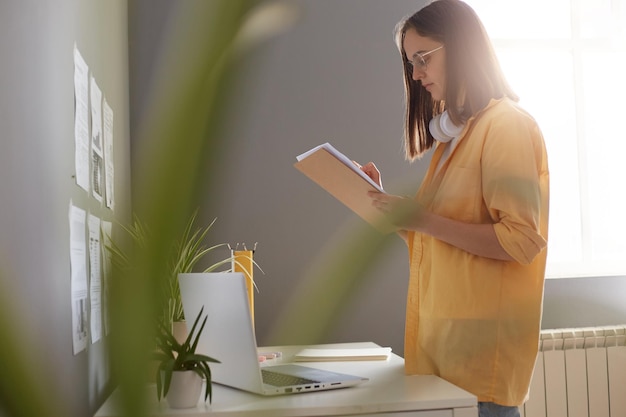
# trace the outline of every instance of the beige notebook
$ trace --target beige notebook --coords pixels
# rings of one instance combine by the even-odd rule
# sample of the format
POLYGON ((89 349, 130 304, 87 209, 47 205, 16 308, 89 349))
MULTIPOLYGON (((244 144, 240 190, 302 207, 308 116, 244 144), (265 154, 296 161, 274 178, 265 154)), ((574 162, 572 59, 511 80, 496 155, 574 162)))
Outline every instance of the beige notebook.
POLYGON ((392 349, 388 347, 382 347, 378 348, 366 348, 344 349, 324 349, 306 348, 297 353, 294 357, 294 361, 299 362, 317 362, 340 361, 366 361, 387 360, 391 353, 392 349))
POLYGON ((370 197, 367 195, 368 191, 385 192, 360 170, 353 162, 338 151, 330 144, 326 143, 298 156, 298 162, 294 164, 295 167, 346 206, 382 233, 391 233, 395 228, 388 221, 372 204, 370 197))

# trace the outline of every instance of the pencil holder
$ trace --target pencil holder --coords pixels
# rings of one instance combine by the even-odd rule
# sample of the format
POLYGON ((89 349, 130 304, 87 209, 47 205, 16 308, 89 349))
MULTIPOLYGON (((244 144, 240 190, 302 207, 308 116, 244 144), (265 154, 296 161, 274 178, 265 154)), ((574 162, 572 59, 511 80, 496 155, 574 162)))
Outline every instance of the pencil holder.
POLYGON ((251 317, 253 326, 254 326, 254 287, 255 289, 253 275, 254 263, 253 258, 254 250, 236 250, 232 250, 232 268, 233 272, 240 272, 244 274, 248 297, 251 317))

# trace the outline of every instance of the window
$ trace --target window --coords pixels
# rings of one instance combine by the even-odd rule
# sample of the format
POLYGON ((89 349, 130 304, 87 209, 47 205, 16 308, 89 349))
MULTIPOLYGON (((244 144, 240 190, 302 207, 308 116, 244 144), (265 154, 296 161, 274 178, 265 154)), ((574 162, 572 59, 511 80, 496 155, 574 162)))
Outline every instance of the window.
POLYGON ((626 6, 626 2, 619 0, 509 0, 505 2, 493 0, 466 0, 479 15, 494 43, 500 62, 509 81, 520 97, 520 104, 535 117, 542 129, 548 150, 551 178, 550 222, 547 277, 626 275, 626 6))

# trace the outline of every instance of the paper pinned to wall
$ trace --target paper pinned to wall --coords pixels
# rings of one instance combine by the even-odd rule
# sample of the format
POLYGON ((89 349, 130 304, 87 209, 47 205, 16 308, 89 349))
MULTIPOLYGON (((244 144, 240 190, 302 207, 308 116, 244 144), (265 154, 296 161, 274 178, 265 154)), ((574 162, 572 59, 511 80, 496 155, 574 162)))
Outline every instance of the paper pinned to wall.
POLYGON ((112 109, 104 97, 103 104, 103 127, 104 149, 105 171, 105 193, 106 197, 105 202, 106 206, 112 210, 114 210, 115 203, 114 194, 114 167, 113 136, 113 119, 114 115, 112 109))
POLYGON ((102 285, 102 306, 103 328, 104 334, 105 336, 109 334, 110 326, 109 327, 110 319, 110 307, 109 303, 110 297, 109 293, 110 283, 109 278, 112 273, 112 266, 111 253, 106 248, 112 245, 111 239, 113 222, 107 221, 102 221, 101 224, 103 248, 102 255, 102 270, 103 274, 102 285))
POLYGON ((88 75, 89 69, 84 59, 75 45, 74 50, 74 77, 75 99, 75 127, 74 131, 75 141, 75 177, 77 185, 89 192, 89 103, 89 80, 88 75))
POLYGON ((104 160, 102 122, 102 93, 93 76, 90 80, 91 125, 91 184, 92 194, 97 201, 102 202, 104 193, 104 160))
POLYGON ((102 311, 101 302, 102 298, 101 271, 101 250, 102 250, 100 234, 100 229, 101 219, 89 213, 88 218, 89 250, 90 287, 90 318, 91 342, 94 343, 101 339, 102 333, 102 311))
POLYGON ((73 352, 75 355, 86 348, 88 336, 87 291, 87 265, 86 261, 87 257, 85 236, 86 224, 86 211, 75 206, 70 201, 69 214, 70 242, 71 303, 72 317, 73 352))

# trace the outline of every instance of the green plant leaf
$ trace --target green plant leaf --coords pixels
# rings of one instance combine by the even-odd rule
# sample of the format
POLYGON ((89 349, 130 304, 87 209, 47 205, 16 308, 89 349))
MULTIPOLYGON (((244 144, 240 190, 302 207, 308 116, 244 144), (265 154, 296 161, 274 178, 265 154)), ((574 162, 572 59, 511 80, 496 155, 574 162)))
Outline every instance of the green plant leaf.
MULTIPOLYGON (((175 368, 175 361, 165 361, 167 362, 162 362, 159 368, 162 371, 164 379, 163 386, 162 396, 165 397, 169 391, 170 385, 171 385, 172 375, 175 368)), ((159 401, 161 397, 161 394, 158 394, 159 401)), ((158 375, 159 378, 162 375, 158 375)))
MULTIPOLYGON (((205 317, 201 326, 200 329, 196 335, 192 345, 190 349, 190 352, 195 352, 199 341, 200 336, 206 324, 208 317, 205 317)), ((188 337, 189 339, 192 335, 192 334, 191 331, 188 337)))
POLYGON ((210 403, 212 400, 212 383, 211 385, 212 377, 210 368, 207 363, 203 363, 202 362, 201 367, 203 371, 204 377, 206 381, 205 388, 205 402, 208 395, 209 399, 210 403))
POLYGON ((188 355, 186 359, 188 361, 192 361, 195 363, 203 362, 222 363, 218 360, 213 358, 206 355, 202 354, 195 353, 195 354, 188 355))
MULTIPOLYGON (((227 247, 226 243, 217 244, 207 247, 204 243, 217 218, 214 218, 208 226, 196 228, 197 208, 184 226, 183 233, 175 240, 168 257, 168 263, 167 272, 162 272, 163 278, 154 279, 160 286, 160 292, 164 306, 163 315, 166 323, 184 320, 184 313, 178 280, 178 274, 192 272, 197 264, 212 252, 220 248, 227 247)), ((111 255, 112 264, 120 270, 124 271, 133 269, 131 258, 137 251, 146 251, 150 243, 156 239, 151 231, 140 219, 138 215, 134 213, 132 225, 119 225, 131 239, 131 248, 126 251, 109 236, 109 242, 105 246, 111 255)), ((206 269, 214 270, 231 263, 231 256, 219 261, 206 269)))
MULTIPOLYGON (((183 345, 184 346, 183 350, 186 351, 190 351, 190 347, 192 338, 194 335, 195 331, 204 309, 204 306, 203 306, 196 317, 187 337, 183 345)), ((205 317, 205 318, 202 324, 201 329, 198 333, 198 338, 204 328, 204 326, 208 317, 205 317)), ((194 344, 192 352, 195 351, 196 346, 194 344)))
MULTIPOLYGON (((204 309, 204 305, 199 312, 184 343, 179 344, 173 336, 169 327, 162 322, 158 323, 159 332, 156 339, 158 351, 154 353, 153 358, 159 361, 159 364, 156 377, 157 383, 157 396, 159 400, 163 397, 167 395, 171 382, 173 371, 191 370, 207 380, 207 384, 211 385, 211 376, 209 363, 219 363, 219 361, 204 354, 199 354, 195 352, 200 337, 205 327, 208 317, 206 315, 198 329, 199 321, 202 317, 204 309)), ((211 389, 209 386, 205 392, 205 401, 207 396, 211 397, 211 389)))
MULTIPOLYGON (((252 282, 252 284, 257 291, 258 293, 258 288, 251 274, 244 265, 237 260, 237 258, 242 258, 249 259, 249 257, 245 255, 239 255, 231 257, 231 262, 239 267, 242 272, 247 279, 252 282)), ((252 262, 254 266, 256 266, 264 275, 264 272, 256 262, 252 258, 252 262)), ((232 269, 234 270, 234 266, 232 269)))

